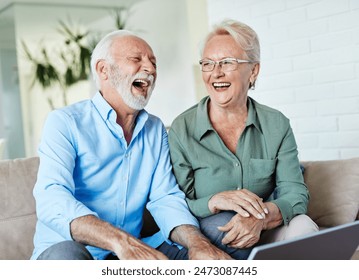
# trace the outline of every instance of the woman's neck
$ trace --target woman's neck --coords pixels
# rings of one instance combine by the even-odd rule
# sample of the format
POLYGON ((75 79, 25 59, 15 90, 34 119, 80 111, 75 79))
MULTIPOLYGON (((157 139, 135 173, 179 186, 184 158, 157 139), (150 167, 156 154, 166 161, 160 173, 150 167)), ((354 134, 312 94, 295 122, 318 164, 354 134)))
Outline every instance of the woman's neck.
POLYGON ((222 107, 214 105, 209 99, 208 106, 208 114, 211 122, 214 123, 220 123, 224 125, 238 124, 246 120, 247 118, 248 113, 247 102, 244 102, 236 106, 226 107, 222 107))

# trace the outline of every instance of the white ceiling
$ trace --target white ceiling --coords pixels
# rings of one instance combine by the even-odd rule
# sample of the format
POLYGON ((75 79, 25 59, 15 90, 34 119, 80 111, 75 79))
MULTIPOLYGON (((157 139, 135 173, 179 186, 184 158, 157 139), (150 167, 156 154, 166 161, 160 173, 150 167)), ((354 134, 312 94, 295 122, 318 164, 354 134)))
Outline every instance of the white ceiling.
POLYGON ((2 24, 2 26, 11 24, 13 15, 10 8, 15 4, 35 5, 40 6, 38 5, 51 6, 67 6, 82 7, 80 6, 89 7, 97 7, 101 8, 106 7, 129 7, 140 2, 144 1, 146 0, 100 0, 102 1, 96 0, 62 0, 0 0, 0 29, 2 24))
POLYGON ((85 6, 92 6, 113 7, 119 6, 123 7, 127 7, 133 4, 144 0, 100 0, 102 1, 96 0, 75 0, 77 1, 71 0, 0 0, 0 12, 4 9, 10 5, 15 3, 30 4, 34 4, 39 5, 37 4, 56 5, 62 5, 85 6))
MULTIPOLYGON (((133 5, 137 4, 146 0, 77 0, 0 0, 0 45, 3 46, 14 45, 14 18, 13 7, 17 4, 21 5, 22 7, 26 6, 33 7, 54 7, 53 14, 51 13, 44 15, 44 18, 54 16, 56 16, 57 12, 55 8, 66 7, 72 7, 76 8, 81 11, 80 7, 89 8, 97 8, 126 7, 128 8, 133 5)), ((35 25, 36 19, 31 21, 31 13, 25 16, 27 16, 32 25, 33 29, 38 30, 35 25)), ((87 13, 88 10, 83 9, 83 13, 87 13)))

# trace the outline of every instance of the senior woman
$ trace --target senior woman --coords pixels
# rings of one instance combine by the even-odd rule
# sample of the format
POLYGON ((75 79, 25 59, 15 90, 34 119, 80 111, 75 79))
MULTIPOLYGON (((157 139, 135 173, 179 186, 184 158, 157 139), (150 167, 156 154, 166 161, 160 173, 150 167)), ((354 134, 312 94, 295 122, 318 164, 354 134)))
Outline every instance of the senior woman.
POLYGON ((175 175, 181 188, 185 192, 187 202, 191 211, 199 220, 203 233, 209 237, 213 243, 236 259, 246 259, 252 247, 259 242, 271 242, 290 238, 319 230, 317 226, 306 214, 309 195, 301 172, 295 139, 288 119, 278 111, 260 104, 248 96, 248 89, 254 89, 260 67, 260 48, 257 34, 248 25, 227 19, 218 25, 209 33, 204 42, 201 54, 200 67, 202 71, 202 77, 208 93, 198 104, 187 110, 175 119, 169 132, 169 139, 171 158, 175 175))

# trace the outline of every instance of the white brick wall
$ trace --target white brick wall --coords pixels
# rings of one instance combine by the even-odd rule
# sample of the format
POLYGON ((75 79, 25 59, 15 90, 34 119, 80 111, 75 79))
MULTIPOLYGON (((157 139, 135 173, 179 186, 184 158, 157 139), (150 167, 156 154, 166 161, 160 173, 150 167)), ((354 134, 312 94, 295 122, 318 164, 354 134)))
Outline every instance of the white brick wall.
POLYGON ((260 37, 262 56, 261 71, 256 90, 250 93, 258 101, 280 110, 290 119, 297 140, 300 160, 323 160, 355 157, 359 156, 359 0, 207 0, 209 26, 225 18, 232 18, 245 22, 255 29, 260 37))

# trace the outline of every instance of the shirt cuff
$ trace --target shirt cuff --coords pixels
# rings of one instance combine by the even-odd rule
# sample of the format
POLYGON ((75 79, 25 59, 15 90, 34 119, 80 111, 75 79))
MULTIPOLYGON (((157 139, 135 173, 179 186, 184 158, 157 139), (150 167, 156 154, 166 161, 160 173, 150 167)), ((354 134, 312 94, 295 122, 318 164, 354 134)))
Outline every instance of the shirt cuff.
POLYGON ((271 202, 277 205, 281 212, 284 224, 284 225, 288 225, 294 215, 293 212, 293 208, 291 204, 287 201, 283 199, 278 199, 271 201, 271 202))
POLYGON ((204 218, 214 214, 209 210, 208 206, 208 202, 212 196, 213 195, 209 196, 194 200, 186 199, 189 207, 192 213, 197 217, 204 218))

